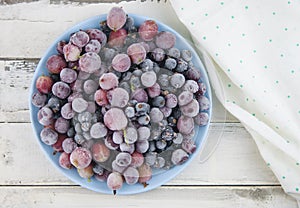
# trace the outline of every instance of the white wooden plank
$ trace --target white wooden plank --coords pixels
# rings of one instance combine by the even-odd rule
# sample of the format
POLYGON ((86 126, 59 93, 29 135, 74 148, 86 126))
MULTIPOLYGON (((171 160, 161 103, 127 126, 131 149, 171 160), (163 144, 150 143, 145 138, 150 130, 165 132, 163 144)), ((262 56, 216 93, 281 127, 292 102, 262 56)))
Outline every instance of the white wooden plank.
MULTIPOLYGON (((51 43, 67 29, 81 21, 88 19, 88 18, 102 14, 106 14, 111 7, 117 4, 103 4, 95 3, 91 4, 83 3, 81 4, 68 2, 68 4, 49 4, 49 1, 45 0, 42 1, 9 5, 4 5, 0 6, 0 27, 6 29, 1 31, 0 38, 2 40, 6 40, 0 42, 0 57, 5 58, 3 57, 40 58, 51 43), (16 27, 19 32, 16 32, 16 27)), ((147 3, 141 3, 137 6, 136 2, 127 2, 121 4, 127 13, 133 13, 147 16, 158 19, 172 27, 181 33, 185 37, 190 37, 184 26, 179 21, 171 6, 167 3, 158 4, 155 2, 148 1, 147 3)))
MULTIPOLYGON (((38 63, 38 59, 34 60, 18 60, 0 61, 0 122, 28 122, 30 121, 28 109, 29 94, 29 90, 32 80, 33 74, 38 63), (12 100, 12 95, 16 99, 12 100)), ((223 107, 216 98, 217 97, 213 96, 213 113, 212 122, 238 122, 232 115, 225 111, 223 107)))
MULTIPOLYGON (((213 124, 208 139, 214 139, 221 131, 223 132, 220 144, 212 156, 204 164, 200 160, 200 155, 197 156, 185 170, 166 184, 173 185, 236 185, 245 184, 243 185, 279 184, 277 180, 273 174, 262 159, 253 141, 250 136, 240 124, 227 124, 223 126, 219 124, 213 124)), ((0 185, 45 185, 43 184, 54 185, 73 184, 55 168, 49 162, 39 147, 34 137, 30 124, 26 123, 10 123, 6 124, 0 124, 0 176, 0 185)))
POLYGON ((170 207, 174 208, 191 207, 220 208, 270 208, 297 208, 297 204, 295 200, 284 193, 280 187, 161 187, 152 191, 135 195, 124 196, 118 195, 106 195, 93 192, 77 187, 0 187, 0 199, 3 198, 0 208, 9 208, 16 207, 21 208, 25 207, 36 208, 44 208, 79 207, 77 208, 86 207, 92 208, 101 207, 111 207, 136 208, 141 207, 145 208, 162 207, 170 207))

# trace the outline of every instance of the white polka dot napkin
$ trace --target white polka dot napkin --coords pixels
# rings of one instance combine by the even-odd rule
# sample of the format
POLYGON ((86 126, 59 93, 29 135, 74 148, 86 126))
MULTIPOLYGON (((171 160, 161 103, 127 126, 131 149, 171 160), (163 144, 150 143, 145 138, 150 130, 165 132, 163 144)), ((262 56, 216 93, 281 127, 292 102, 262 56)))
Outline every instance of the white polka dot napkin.
POLYGON ((273 171, 287 193, 300 200, 300 63, 300 2, 295 0, 266 0, 262 1, 240 0, 170 0, 173 7, 179 18, 185 25, 190 32, 197 48, 203 51, 205 60, 212 85, 218 98, 227 110, 240 120, 253 137, 266 163, 273 171))

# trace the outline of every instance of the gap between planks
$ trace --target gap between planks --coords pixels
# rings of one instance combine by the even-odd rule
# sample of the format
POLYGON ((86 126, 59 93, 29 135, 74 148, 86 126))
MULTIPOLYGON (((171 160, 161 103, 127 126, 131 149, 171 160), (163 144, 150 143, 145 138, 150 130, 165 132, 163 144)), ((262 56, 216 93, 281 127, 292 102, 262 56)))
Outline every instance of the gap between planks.
MULTIPOLYGON (((220 141, 216 149, 208 160, 203 160, 200 154, 196 155, 194 159, 188 167, 165 185, 279 185, 278 181, 267 165, 262 159, 251 137, 240 124, 227 125, 223 130, 222 126, 213 124, 208 135, 208 140, 214 139, 220 136, 220 141)), ((0 158, 0 167, 1 171, 0 184, 5 185, 54 185, 58 184, 67 185, 74 185, 74 183, 67 178, 52 165, 40 148, 29 123, 23 124, 0 124, 0 158)))

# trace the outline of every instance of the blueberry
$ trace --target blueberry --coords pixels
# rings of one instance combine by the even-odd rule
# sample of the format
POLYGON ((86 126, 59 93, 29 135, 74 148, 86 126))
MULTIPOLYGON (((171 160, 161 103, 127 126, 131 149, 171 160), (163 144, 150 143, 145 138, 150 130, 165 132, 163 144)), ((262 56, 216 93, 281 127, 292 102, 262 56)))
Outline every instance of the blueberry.
POLYGON ((167 55, 168 55, 173 58, 177 58, 176 59, 180 58, 180 53, 179 49, 175 48, 170 48, 167 53, 167 55))
POLYGON ((162 132, 161 136, 163 140, 170 141, 172 140, 174 136, 174 132, 172 128, 169 126, 167 126, 165 130, 162 132))
POLYGON ((133 75, 132 77, 131 75, 130 82, 130 87, 133 89, 137 89, 141 87, 141 83, 139 77, 133 75))
POLYGON ((140 77, 143 73, 143 71, 139 69, 135 69, 132 74, 135 76, 140 77))
POLYGON ((149 144, 149 152, 154 152, 156 149, 155 142, 154 141, 150 141, 149 144))
POLYGON ((171 117, 168 117, 168 124, 173 127, 176 126, 177 122, 177 118, 176 120, 173 116, 169 116, 171 117))
POLYGON ((128 104, 131 106, 135 106, 138 102, 137 100, 131 99, 133 100, 129 100, 128 104))
POLYGON ((102 21, 101 23, 100 21, 100 26, 102 31, 108 36, 111 31, 112 30, 108 27, 107 22, 108 21, 102 21))
POLYGON ((135 109, 132 107, 126 107, 125 111, 125 115, 129 118, 133 118, 135 115, 135 109))
POLYGON ((148 125, 150 121, 150 116, 146 114, 147 115, 140 116, 138 119, 138 123, 142 125, 148 125))
POLYGON ((111 62, 114 57, 116 54, 117 53, 116 50, 115 50, 111 48, 109 48, 103 47, 101 50, 100 57, 101 55, 101 60, 103 59, 104 61, 111 62))
POLYGON ((181 56, 184 60, 188 62, 192 60, 192 54, 190 50, 182 50, 181 52, 181 56))
POLYGON ((157 153, 153 152, 149 152, 145 154, 145 163, 149 165, 150 166, 154 165, 155 162, 157 157, 157 153))
POLYGON ((151 53, 150 58, 151 56, 151 59, 157 62, 159 62, 163 61, 165 57, 165 53, 163 49, 159 48, 155 48, 151 53))
POLYGON ((145 59, 140 65, 141 68, 144 72, 149 71, 153 69, 153 62, 149 59, 145 59))
POLYGON ((131 33, 136 33, 138 29, 136 28, 138 27, 132 26, 129 28, 128 27, 128 32, 131 33))
POLYGON ((168 87, 170 83, 169 82, 169 76, 166 74, 161 74, 158 79, 158 81, 162 88, 163 87, 168 87))
POLYGON ((158 123, 158 127, 157 128, 161 131, 165 130, 168 124, 169 123, 165 120, 163 120, 158 123))
POLYGON ((99 175, 102 175, 104 172, 104 168, 98 164, 97 164, 93 166, 93 172, 99 175))
POLYGON ((159 150, 164 150, 167 146, 167 142, 165 140, 161 139, 161 140, 156 141, 155 146, 156 144, 156 148, 159 150))
POLYGON ((183 72, 187 70, 188 68, 188 63, 182 59, 178 59, 177 66, 175 70, 175 71, 179 72, 183 72))
POLYGON ((181 111, 178 106, 174 108, 173 109, 172 114, 171 114, 175 119, 179 119, 179 118, 181 115, 181 111))
POLYGON ((171 70, 171 71, 176 68, 177 62, 175 59, 171 58, 167 58, 165 61, 165 68, 171 70))
POLYGON ((147 113, 149 113, 150 109, 150 105, 146 103, 137 103, 135 106, 135 108, 137 116, 144 115, 147 113))
POLYGON ((124 82, 126 81, 122 82, 119 84, 119 88, 120 87, 127 91, 129 95, 131 93, 130 84, 129 86, 128 82, 124 82))
POLYGON ((118 78, 119 80, 122 76, 122 73, 114 70, 111 72, 114 73, 118 78))
POLYGON ((127 17, 126 22, 124 28, 127 30, 130 28, 134 26, 134 19, 131 17, 127 17))
POLYGON ((60 81, 60 75, 58 74, 50 74, 50 76, 54 83, 60 81))
POLYGON ((74 127, 73 127, 69 128, 69 130, 67 132, 67 136, 71 138, 73 138, 75 135, 75 131, 74 127))
POLYGON ((122 77, 122 81, 129 81, 132 74, 132 72, 126 71, 128 72, 123 72, 122 75, 121 79, 122 77))
POLYGON ((80 145, 82 145, 85 141, 84 137, 81 135, 80 134, 76 134, 74 138, 75 142, 80 145))
POLYGON ((155 73, 159 73, 160 69, 159 65, 157 63, 153 62, 153 70, 155 73))
POLYGON ((57 99, 59 98, 52 96, 54 97, 51 97, 48 101, 47 106, 55 113, 60 111, 61 107, 61 103, 60 99, 57 99))
POLYGON ((155 97, 152 101, 152 105, 159 108, 164 106, 165 104, 165 100, 163 96, 159 96, 155 97))
POLYGON ((150 140, 157 140, 161 139, 161 130, 157 128, 156 129, 152 129, 151 132, 150 140))
POLYGON ((131 36, 127 35, 129 36, 126 36, 124 43, 124 44, 128 46, 134 43, 136 43, 136 39, 131 36))

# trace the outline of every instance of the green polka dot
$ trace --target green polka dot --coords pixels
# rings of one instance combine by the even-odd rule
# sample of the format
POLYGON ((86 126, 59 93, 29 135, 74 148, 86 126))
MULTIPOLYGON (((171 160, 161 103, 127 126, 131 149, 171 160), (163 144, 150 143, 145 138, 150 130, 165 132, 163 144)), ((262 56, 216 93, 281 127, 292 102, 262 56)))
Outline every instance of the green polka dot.
POLYGON ((242 37, 245 37, 245 33, 242 33, 242 37))
POLYGON ((243 85, 241 83, 240 88, 243 88, 243 85))
POLYGON ((284 176, 282 176, 282 179, 286 179, 286 177, 284 176))
POLYGON ((206 36, 203 36, 203 40, 206 40, 206 36))
POLYGON ((216 26, 216 29, 219 29, 219 26, 216 26))
POLYGON ((232 16, 231 15, 231 19, 234 19, 236 17, 232 16))
POLYGON ((294 73, 296 72, 293 70, 291 70, 292 75, 294 73))
POLYGON ((266 69, 269 67, 266 65, 263 67, 266 69))
POLYGON ((246 98, 247 103, 249 100, 249 98, 246 98))
POLYGON ((229 72, 232 70, 229 68, 226 70, 229 72))
POLYGON ((276 12, 271 13, 274 15, 276 15, 276 12))
POLYGON ((289 96, 288 94, 287 98, 291 98, 290 94, 289 96))
POLYGON ((297 162, 296 165, 299 166, 299 162, 297 162))
POLYGON ((270 163, 267 163, 267 166, 270 166, 270 163))
POLYGON ((272 39, 269 39, 269 42, 272 42, 272 39))
POLYGON ((191 25, 194 25, 194 22, 191 22, 191 25))
POLYGON ((280 82, 277 80, 274 82, 277 84, 280 82))
POLYGON ((228 44, 229 48, 231 45, 229 42, 228 44))
POLYGON ((218 56, 220 54, 216 53, 215 56, 218 56))
POLYGON ((299 188, 294 189, 298 192, 299 190, 299 188))
POLYGON ((258 26, 261 26, 261 23, 259 21, 258 26))
POLYGON ((226 85, 230 88, 232 85, 230 84, 226 85))
POLYGON ((238 61, 241 63, 243 63, 243 60, 238 61))
POLYGON ((290 143, 290 141, 288 140, 285 142, 290 143))
POLYGON ((234 104, 237 102, 233 101, 231 102, 234 104))
POLYGON ((277 126, 274 128, 279 129, 279 127, 277 126))
POLYGON ((253 49, 253 53, 256 53, 258 51, 254 50, 253 49))
POLYGON ((280 57, 284 57, 284 54, 280 54, 280 57))
POLYGON ((224 2, 220 2, 221 5, 224 5, 224 2))
POLYGON ((289 2, 288 0, 288 4, 291 4, 290 0, 289 2))
POLYGON ((247 11, 249 7, 247 6, 245 6, 245 8, 247 11))
POLYGON ((205 13, 205 16, 208 16, 208 13, 205 13))
POLYGON ((300 115, 300 110, 298 112, 300 115))
POLYGON ((184 10, 183 6, 181 9, 182 10, 184 10))
POLYGON ((251 115, 255 117, 257 115, 254 113, 251 115))
POLYGON ((296 45, 298 48, 300 44, 298 43, 296 45))
POLYGON ((287 29, 289 28, 284 28, 285 31, 289 30, 287 29))

